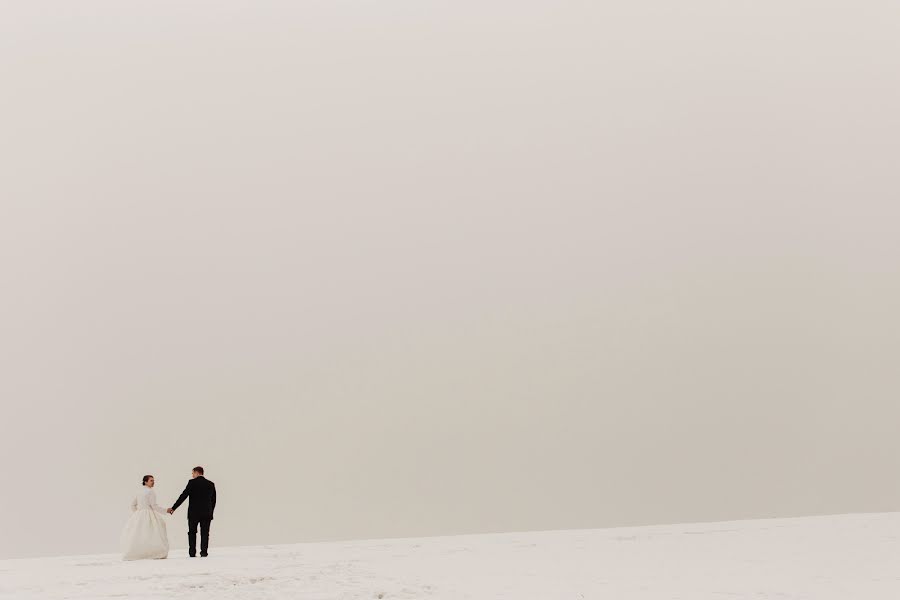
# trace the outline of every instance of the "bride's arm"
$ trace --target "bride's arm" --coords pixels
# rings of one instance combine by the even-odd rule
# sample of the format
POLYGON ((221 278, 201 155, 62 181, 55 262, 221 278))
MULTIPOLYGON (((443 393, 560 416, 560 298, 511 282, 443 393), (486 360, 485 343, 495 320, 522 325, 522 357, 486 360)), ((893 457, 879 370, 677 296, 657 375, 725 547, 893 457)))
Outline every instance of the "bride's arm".
POLYGON ((149 493, 148 503, 153 510, 159 513, 164 514, 167 512, 157 504, 155 492, 151 489, 149 493))
POLYGON ((134 496, 131 503, 131 508, 132 512, 133 512, 137 511, 138 507, 138 503, 137 496, 134 496))

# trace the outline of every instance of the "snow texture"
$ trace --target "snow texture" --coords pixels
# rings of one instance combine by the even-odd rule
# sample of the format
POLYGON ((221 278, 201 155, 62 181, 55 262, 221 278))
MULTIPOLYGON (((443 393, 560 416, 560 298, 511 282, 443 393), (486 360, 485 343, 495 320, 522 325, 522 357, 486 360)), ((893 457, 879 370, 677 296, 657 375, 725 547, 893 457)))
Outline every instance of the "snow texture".
POLYGON ((900 512, 586 530, 571 530, 227 548, 212 547, 209 558, 187 558, 186 551, 172 550, 168 559, 123 562, 118 554, 0 561, 0 599, 222 599, 387 600, 399 599, 632 600, 897 600, 900 596, 900 512))

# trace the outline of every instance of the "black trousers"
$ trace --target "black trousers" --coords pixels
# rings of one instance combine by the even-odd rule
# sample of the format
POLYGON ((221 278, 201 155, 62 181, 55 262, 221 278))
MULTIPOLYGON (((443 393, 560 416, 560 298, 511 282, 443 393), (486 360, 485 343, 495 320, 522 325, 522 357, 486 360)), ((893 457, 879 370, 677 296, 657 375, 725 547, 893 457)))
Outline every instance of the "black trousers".
POLYGON ((198 526, 199 526, 201 539, 200 550, 201 555, 208 555, 209 535, 209 531, 211 523, 211 519, 207 517, 198 518, 194 517, 188 517, 189 530, 188 534, 189 540, 189 556, 196 556, 196 542, 198 526))

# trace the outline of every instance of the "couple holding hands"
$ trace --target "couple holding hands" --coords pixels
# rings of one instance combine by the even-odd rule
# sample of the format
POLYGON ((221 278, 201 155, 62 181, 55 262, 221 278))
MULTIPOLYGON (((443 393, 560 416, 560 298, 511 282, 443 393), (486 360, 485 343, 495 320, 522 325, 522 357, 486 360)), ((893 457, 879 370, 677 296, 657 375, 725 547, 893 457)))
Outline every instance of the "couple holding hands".
POLYGON ((152 559, 167 558, 169 549, 166 524, 161 515, 167 513, 172 515, 185 500, 189 501, 187 514, 189 527, 189 557, 196 557, 196 542, 198 527, 201 535, 200 557, 208 557, 209 531, 216 503, 216 490, 213 482, 205 478, 203 467, 197 466, 192 471, 192 478, 188 481, 187 486, 171 508, 165 509, 158 506, 154 489, 156 479, 151 475, 144 475, 142 482, 142 489, 132 501, 132 514, 125 526, 120 539, 123 560, 152 559))

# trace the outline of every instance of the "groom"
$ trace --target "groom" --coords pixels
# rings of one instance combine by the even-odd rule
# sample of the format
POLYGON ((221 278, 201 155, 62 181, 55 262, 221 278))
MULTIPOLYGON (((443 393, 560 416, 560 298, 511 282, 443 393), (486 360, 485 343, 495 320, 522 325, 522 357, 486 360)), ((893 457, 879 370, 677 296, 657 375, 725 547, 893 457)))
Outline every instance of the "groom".
POLYGON ((192 479, 188 481, 185 489, 171 508, 166 510, 171 515, 186 499, 190 499, 187 513, 189 528, 189 557, 196 557, 196 541, 198 525, 201 533, 201 540, 200 557, 208 557, 209 531, 216 503, 216 491, 214 483, 204 478, 204 467, 198 466, 192 470, 192 479))

